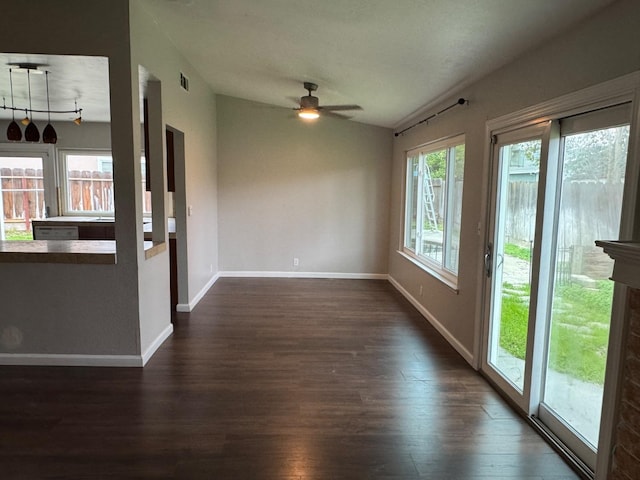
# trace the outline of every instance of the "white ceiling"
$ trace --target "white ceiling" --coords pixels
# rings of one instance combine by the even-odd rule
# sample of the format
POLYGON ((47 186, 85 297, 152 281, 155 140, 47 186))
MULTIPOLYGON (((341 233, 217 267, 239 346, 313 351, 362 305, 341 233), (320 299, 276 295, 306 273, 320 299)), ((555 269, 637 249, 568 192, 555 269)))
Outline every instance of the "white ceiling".
MULTIPOLYGON (((206 80, 214 92, 283 107, 296 107, 295 99, 306 94, 302 81, 317 82, 320 104, 359 104, 364 110, 350 113, 354 120, 375 125, 393 127, 448 94, 465 93, 461 89, 609 4, 613 0, 235 0, 134 0, 139 2, 190 63, 206 80)), ((76 99, 85 120, 108 121, 108 64, 105 58, 0 54, 0 93, 11 106, 8 63, 25 61, 48 64, 52 110, 71 110, 76 99)), ((46 109, 46 93, 43 76, 31 76, 33 109, 46 109)), ((28 95, 26 74, 13 73, 15 106, 26 106, 28 95)), ((11 118, 11 111, 0 109, 0 118, 11 118)), ((54 116, 59 120, 75 118, 70 114, 54 116)), ((47 116, 34 114, 36 120, 47 116)))
MULTIPOLYGON (((86 121, 109 121, 109 95, 108 60, 104 57, 88 57, 65 55, 33 55, 0 53, 0 96, 5 100, 0 105, 12 106, 10 79, 13 79, 13 105, 18 108, 31 108, 35 110, 53 110, 64 111, 75 110, 76 106, 82 109, 82 118, 86 121), (46 83, 45 74, 30 74, 31 94, 31 107, 29 107, 29 80, 25 71, 15 71, 14 63, 34 63, 40 65, 39 71, 48 72, 50 108, 47 107, 46 83)), ((77 113, 51 114, 51 122, 77 119, 77 113)), ((47 113, 33 113, 33 119, 36 124, 46 125, 47 113)), ((12 110, 0 109, 0 118, 12 118, 12 110)), ((15 111, 15 119, 25 118, 25 111, 15 111)))
POLYGON ((421 108, 478 79, 607 5, 611 0, 201 0, 140 0, 144 6, 177 47, 217 93, 282 106, 295 107, 291 97, 304 96, 303 81, 311 81, 320 85, 317 94, 321 104, 359 104, 364 110, 352 114, 354 120, 371 124, 392 127, 421 108))

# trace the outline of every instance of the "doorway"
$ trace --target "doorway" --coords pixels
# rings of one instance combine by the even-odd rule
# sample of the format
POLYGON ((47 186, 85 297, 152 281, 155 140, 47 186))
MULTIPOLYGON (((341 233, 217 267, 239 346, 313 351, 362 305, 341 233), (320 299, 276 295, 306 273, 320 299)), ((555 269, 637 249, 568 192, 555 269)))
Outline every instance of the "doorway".
POLYGON ((495 133, 492 138, 492 197, 490 203, 490 233, 485 256, 485 317, 483 371, 518 407, 558 439, 591 470, 595 470, 608 343, 614 291, 610 280, 613 263, 594 243, 596 239, 618 239, 620 234, 631 108, 628 103, 495 133))
POLYGON ((185 137, 183 132, 167 125, 165 132, 165 137, 167 157, 167 192, 169 207, 169 216, 174 218, 170 220, 169 237, 171 308, 173 321, 179 304, 189 304, 188 280, 187 231, 186 174, 185 167, 185 137))

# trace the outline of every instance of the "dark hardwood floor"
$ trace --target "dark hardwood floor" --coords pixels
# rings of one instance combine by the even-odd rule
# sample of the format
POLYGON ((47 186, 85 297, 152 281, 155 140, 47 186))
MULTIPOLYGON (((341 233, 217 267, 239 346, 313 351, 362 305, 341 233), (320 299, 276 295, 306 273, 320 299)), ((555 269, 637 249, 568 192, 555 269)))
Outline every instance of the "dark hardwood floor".
POLYGON ((0 367, 0 479, 127 479, 131 478, 324 480, 331 479, 437 480, 462 479, 574 480, 578 478, 553 450, 491 389, 390 284, 384 281, 301 279, 220 279, 191 314, 177 316, 175 331, 144 369, 44 367, 0 367))

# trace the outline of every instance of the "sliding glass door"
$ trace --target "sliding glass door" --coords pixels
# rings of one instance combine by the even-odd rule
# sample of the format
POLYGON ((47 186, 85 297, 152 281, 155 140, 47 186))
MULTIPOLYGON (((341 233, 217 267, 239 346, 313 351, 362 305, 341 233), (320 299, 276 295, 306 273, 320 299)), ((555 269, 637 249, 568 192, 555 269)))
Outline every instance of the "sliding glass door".
POLYGON ((539 125, 495 137, 494 152, 496 160, 494 172, 494 212, 492 225, 493 237, 488 247, 485 257, 487 272, 491 277, 490 313, 488 339, 488 366, 495 371, 503 389, 508 389, 520 404, 524 402, 526 371, 528 332, 532 311, 530 302, 533 268, 533 251, 536 240, 535 230, 538 207, 541 147, 548 134, 548 125, 539 125))
POLYGON ((614 262, 593 243, 598 239, 616 239, 619 235, 629 131, 628 121, 629 115, 626 106, 561 121, 561 174, 559 178, 554 235, 555 245, 553 259, 548 312, 545 319, 549 323, 545 363, 543 397, 537 414, 560 438, 593 464, 597 450, 602 404, 604 379, 613 295, 613 283, 609 280, 614 262))
POLYGON ((615 239, 619 237, 629 133, 630 107, 620 105, 494 136, 491 235, 484 264, 488 278, 485 339, 486 353, 482 368, 527 414, 537 419, 593 470, 596 459, 614 284, 610 280, 612 264, 608 256, 594 245, 595 239, 615 239))

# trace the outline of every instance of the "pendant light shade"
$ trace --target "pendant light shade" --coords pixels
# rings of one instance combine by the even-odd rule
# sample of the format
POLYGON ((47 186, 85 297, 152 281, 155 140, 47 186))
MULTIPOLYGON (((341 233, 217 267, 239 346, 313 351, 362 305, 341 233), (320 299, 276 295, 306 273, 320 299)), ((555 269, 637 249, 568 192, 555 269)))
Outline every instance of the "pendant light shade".
POLYGON ((49 123, 48 123, 44 129, 42 135, 43 143, 52 144, 58 143, 57 142, 57 134, 53 126, 49 123))
POLYGON ((22 132, 19 125, 18 124, 14 119, 9 125, 7 129, 7 139, 10 141, 21 141, 22 139, 22 132))
POLYGON ((38 142, 40 139, 40 133, 38 129, 34 123, 30 122, 28 126, 26 127, 25 132, 25 140, 28 142, 38 142))
MULTIPOLYGON (((25 140, 28 142, 38 142, 40 139, 40 134, 38 129, 34 123, 30 121, 27 126, 25 130, 25 140)), ((31 101, 31 93, 30 74, 30 70, 27 70, 28 87, 29 103, 29 111, 33 112, 31 101)))

